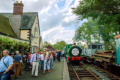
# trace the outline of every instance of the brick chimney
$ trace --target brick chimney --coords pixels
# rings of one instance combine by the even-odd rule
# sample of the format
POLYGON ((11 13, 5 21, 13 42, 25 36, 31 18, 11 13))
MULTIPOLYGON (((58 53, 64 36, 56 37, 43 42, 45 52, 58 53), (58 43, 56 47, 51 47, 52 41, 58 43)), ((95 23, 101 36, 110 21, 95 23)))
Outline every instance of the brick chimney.
POLYGON ((22 15, 23 13, 23 6, 24 6, 21 0, 19 3, 17 0, 14 4, 14 8, 13 13, 15 15, 22 15))

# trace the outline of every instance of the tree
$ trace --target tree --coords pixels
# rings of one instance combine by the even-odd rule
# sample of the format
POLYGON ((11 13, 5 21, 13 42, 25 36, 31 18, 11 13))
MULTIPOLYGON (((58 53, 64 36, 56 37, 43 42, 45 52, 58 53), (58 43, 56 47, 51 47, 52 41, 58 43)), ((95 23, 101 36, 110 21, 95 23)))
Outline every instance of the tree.
POLYGON ((44 42, 43 47, 44 48, 52 47, 52 44, 48 42, 44 42))
MULTIPOLYGON (((78 7, 73 9, 73 12, 77 15, 81 17, 81 19, 87 18, 87 19, 91 17, 92 17, 93 21, 96 21, 97 19, 98 30, 99 34, 102 38, 103 39, 106 46, 107 47, 113 44, 110 43, 113 41, 113 36, 119 34, 120 34, 120 19, 119 21, 120 17, 120 1, 118 0, 81 0, 79 5, 78 7)), ((87 36, 89 34, 88 32, 87 36)))
POLYGON ((99 25, 98 27, 97 22, 98 21, 93 21, 92 19, 88 19, 88 22, 83 23, 83 25, 76 30, 76 34, 75 35, 74 40, 81 40, 86 41, 90 43, 94 42, 92 41, 95 40, 96 42, 100 42, 100 37, 102 37, 98 34, 100 34, 98 30, 99 25))
POLYGON ((64 41, 59 41, 61 42, 57 42, 57 43, 53 45, 55 49, 60 50, 61 50, 66 46, 66 42, 64 41))
POLYGON ((96 21, 95 21, 91 19, 88 19, 88 22, 83 23, 83 25, 76 30, 76 33, 74 37, 74 40, 77 41, 79 40, 86 41, 89 43, 103 43, 103 41, 106 47, 107 50, 109 47, 115 47, 111 44, 115 44, 113 37, 114 34, 113 33, 109 34, 105 34, 107 33, 107 30, 103 28, 105 28, 105 27, 101 25, 98 24, 96 19, 96 21))

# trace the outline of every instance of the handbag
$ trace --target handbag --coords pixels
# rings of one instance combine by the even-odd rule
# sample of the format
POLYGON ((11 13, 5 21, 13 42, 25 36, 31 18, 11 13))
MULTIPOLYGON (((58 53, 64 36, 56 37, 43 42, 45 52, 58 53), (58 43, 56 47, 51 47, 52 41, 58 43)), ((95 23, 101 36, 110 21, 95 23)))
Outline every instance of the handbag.
MULTIPOLYGON (((13 69, 10 69, 9 72, 12 76, 14 73, 13 69)), ((5 59, 4 57, 3 62, 6 67, 7 68, 9 67, 5 64, 4 59, 5 59)))

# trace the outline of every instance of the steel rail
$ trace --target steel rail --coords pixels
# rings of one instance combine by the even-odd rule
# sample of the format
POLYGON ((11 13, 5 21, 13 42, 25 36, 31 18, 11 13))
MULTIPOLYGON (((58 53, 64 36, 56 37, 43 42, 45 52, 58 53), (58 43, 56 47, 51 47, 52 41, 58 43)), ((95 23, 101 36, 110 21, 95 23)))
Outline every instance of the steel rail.
MULTIPOLYGON (((120 80, 120 77, 117 76, 105 70, 98 67, 94 65, 95 68, 109 75, 111 76, 110 77, 114 78, 118 80, 120 80)), ((109 76, 108 76, 108 77, 109 77, 109 76)))
POLYGON ((90 71, 86 69, 82 66, 81 65, 77 65, 77 67, 82 69, 83 69, 84 72, 77 72, 77 69, 76 71, 73 65, 70 65, 77 79, 77 80, 81 80, 81 77, 91 77, 95 79, 96 80, 100 80, 95 74, 90 71), (82 67, 80 67, 80 66, 81 66, 82 67), (87 72, 87 73, 86 74, 86 72, 87 72))
POLYGON ((72 69, 75 74, 77 78, 77 80, 81 80, 79 77, 79 76, 76 71, 73 67, 72 65, 72 69))

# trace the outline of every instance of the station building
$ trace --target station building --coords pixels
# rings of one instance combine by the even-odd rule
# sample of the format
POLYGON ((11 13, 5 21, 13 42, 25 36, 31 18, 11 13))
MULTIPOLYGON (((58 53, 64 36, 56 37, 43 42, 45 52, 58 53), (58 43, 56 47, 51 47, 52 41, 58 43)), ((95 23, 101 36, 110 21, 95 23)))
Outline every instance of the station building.
POLYGON ((36 12, 23 12, 23 9, 24 5, 22 1, 18 2, 17 0, 14 4, 13 13, 0 13, 0 34, 3 35, 1 34, 6 34, 8 36, 12 36, 12 37, 28 41, 29 42, 31 51, 35 51, 36 49, 39 50, 41 46, 42 41, 42 37, 40 35, 40 29, 39 22, 38 13, 36 12))

